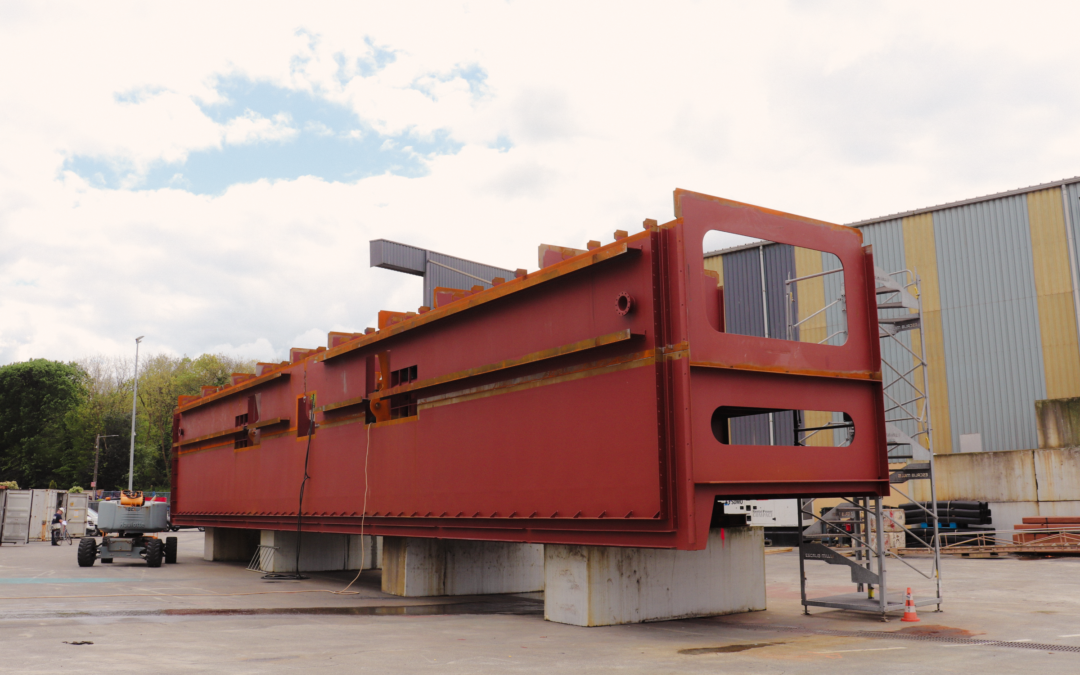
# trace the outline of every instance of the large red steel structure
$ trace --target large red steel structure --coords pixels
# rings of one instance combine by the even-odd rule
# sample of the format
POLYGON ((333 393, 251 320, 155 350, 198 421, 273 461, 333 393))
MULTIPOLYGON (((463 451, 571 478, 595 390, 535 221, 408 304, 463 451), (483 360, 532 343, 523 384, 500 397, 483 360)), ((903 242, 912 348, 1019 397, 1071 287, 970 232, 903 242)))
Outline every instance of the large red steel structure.
POLYGON ((549 246, 544 268, 486 289, 438 291, 437 307, 414 313, 380 313, 380 329, 359 334, 331 333, 329 349, 293 350, 290 363, 259 365, 256 375, 236 375, 228 387, 206 387, 200 397, 182 397, 174 417, 172 516, 176 524, 285 530, 297 527, 298 490, 308 461, 302 523, 305 531, 467 539, 703 549, 717 498, 889 494, 872 256, 857 230, 677 189, 673 222, 646 221, 645 230, 581 253, 549 246), (848 332, 846 344, 833 346, 724 333, 723 293, 702 268, 703 236, 712 229, 833 253, 843 263, 848 332), (844 411, 857 430, 847 448, 725 444, 726 419, 734 415, 804 409, 844 411))

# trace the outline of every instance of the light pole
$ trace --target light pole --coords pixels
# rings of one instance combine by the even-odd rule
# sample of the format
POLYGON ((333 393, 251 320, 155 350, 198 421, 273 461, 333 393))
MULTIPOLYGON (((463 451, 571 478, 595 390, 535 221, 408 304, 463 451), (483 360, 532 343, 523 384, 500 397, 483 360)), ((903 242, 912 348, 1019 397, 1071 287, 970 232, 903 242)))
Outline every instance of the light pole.
POLYGON ((137 383, 138 373, 138 357, 139 345, 144 336, 139 336, 136 340, 135 373, 133 391, 132 421, 129 470, 129 491, 133 491, 133 478, 135 450, 136 426, 137 383))
POLYGON ((99 458, 99 443, 102 438, 115 437, 118 435, 104 435, 98 434, 95 439, 95 461, 93 479, 91 485, 92 491, 92 496, 96 498, 99 458))

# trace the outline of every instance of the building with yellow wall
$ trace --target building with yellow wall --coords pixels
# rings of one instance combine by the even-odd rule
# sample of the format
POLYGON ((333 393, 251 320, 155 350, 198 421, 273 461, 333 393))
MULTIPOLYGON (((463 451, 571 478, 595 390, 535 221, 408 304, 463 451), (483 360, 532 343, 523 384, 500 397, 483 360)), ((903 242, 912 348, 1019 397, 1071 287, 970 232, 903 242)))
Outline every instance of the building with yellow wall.
MULTIPOLYGON (((883 357, 891 363, 913 363, 908 349, 920 354, 925 339, 935 452, 1019 450, 1037 447, 1035 400, 1080 397, 1080 350, 1077 319, 1080 314, 1077 243, 1080 238, 1080 177, 1060 181, 853 223, 873 250, 876 266, 890 274, 907 270, 918 277, 916 289, 922 302, 922 331, 903 334, 900 346, 883 344, 883 357)), ((813 275, 840 269, 834 256, 783 244, 761 243, 706 253, 704 267, 717 272, 724 288, 726 330, 773 338, 841 344, 846 340, 842 274, 813 275), (811 276, 792 285, 784 281, 811 276)), ((790 434, 794 423, 806 427, 827 424, 835 415, 807 412, 800 423, 778 414, 731 422, 734 442, 773 442, 790 434)), ((842 445, 820 434, 806 440, 806 445, 842 445)))

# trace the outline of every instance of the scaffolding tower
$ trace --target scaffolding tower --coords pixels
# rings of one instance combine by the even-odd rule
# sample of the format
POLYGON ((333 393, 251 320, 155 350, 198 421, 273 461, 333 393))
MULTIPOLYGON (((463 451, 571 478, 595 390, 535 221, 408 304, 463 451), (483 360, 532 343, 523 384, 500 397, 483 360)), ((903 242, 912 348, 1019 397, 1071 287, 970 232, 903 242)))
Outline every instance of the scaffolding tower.
MULTIPOLYGON (((934 597, 916 594, 916 606, 935 605, 940 612, 943 598, 940 569, 940 538, 935 477, 928 373, 919 277, 908 269, 889 274, 875 267, 879 336, 882 342, 882 370, 889 463, 905 465, 890 473, 891 489, 925 513, 925 522, 916 528, 897 520, 883 505, 880 497, 844 497, 840 504, 821 514, 814 513, 814 499, 799 499, 800 525, 811 524, 802 531, 799 547, 801 597, 805 614, 811 606, 874 612, 887 621, 887 614, 905 608, 904 594, 889 590, 886 561, 891 557, 934 582, 934 597), (813 598, 807 596, 807 561, 817 561, 849 567, 855 591, 851 593, 813 598), (894 549, 905 547, 909 537, 922 544, 931 555, 929 571, 899 556, 894 549), (920 503, 897 487, 913 480, 929 480, 930 505, 920 503), (906 541, 900 546, 889 546, 889 534, 901 535, 906 541), (918 349, 911 348, 917 335, 918 349)), ((843 273, 841 268, 785 281, 789 339, 798 339, 800 326, 830 308, 846 315, 842 282, 838 296, 813 313, 799 320, 796 311, 796 284, 814 278, 843 273)), ((795 444, 802 445, 817 433, 844 430, 849 443, 855 427, 848 415, 835 415, 830 424, 807 427, 802 413, 795 414, 795 444)), ((826 342, 847 330, 845 326, 819 342, 826 342)))

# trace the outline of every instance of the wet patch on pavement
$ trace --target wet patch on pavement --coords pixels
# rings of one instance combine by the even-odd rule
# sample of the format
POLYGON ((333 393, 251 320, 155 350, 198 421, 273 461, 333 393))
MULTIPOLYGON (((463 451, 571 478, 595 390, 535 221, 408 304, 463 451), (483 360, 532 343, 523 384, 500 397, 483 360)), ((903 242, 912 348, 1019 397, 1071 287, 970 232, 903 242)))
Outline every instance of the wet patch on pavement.
POLYGON ((681 649, 677 653, 685 655, 696 655, 722 653, 736 653, 759 648, 787 644, 784 642, 767 642, 765 643, 753 643, 737 644, 713 647, 681 649))

